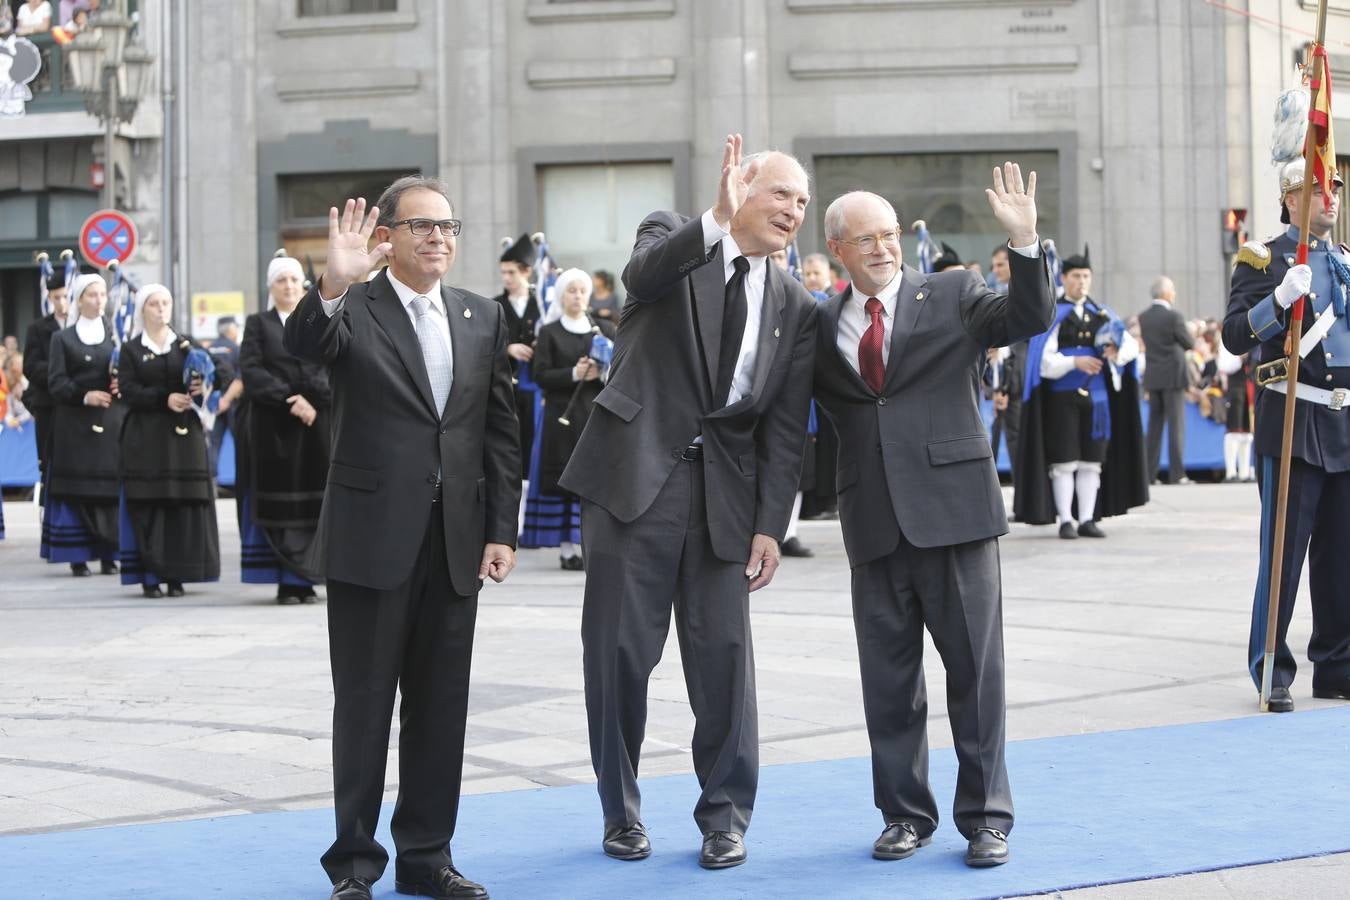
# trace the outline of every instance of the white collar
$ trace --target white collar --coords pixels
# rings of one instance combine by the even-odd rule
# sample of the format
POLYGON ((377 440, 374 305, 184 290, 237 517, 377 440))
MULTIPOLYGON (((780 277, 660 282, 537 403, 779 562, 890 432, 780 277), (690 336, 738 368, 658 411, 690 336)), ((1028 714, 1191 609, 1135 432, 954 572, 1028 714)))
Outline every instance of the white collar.
POLYGON ((730 273, 734 271, 734 260, 739 256, 745 256, 749 264, 748 277, 757 277, 762 284, 766 274, 767 256, 748 256, 743 253, 730 233, 721 238, 721 247, 723 256, 725 280, 729 280, 730 273))
POLYGON ((430 300, 431 308, 439 312, 444 316, 445 312, 439 287, 428 294, 421 294, 402 282, 394 276, 391 269, 385 269, 388 279, 406 312, 417 297, 424 296, 430 300))
POLYGON ((146 348, 160 355, 166 354, 170 351, 178 337, 170 327, 166 332, 165 341, 160 346, 153 343, 147 331, 142 331, 140 336, 143 344, 146 348))
POLYGON ((106 334, 105 326, 102 317, 88 318, 81 316, 76 319, 74 326, 78 339, 86 345, 93 345, 100 344, 105 340, 106 334))
POLYGON ((584 315, 574 319, 562 315, 558 320, 566 331, 573 334, 585 334, 590 333, 593 327, 588 317, 584 315))
POLYGON ((856 301, 861 314, 866 316, 865 304, 867 300, 874 296, 883 304, 883 316, 890 319, 894 316, 898 298, 898 294, 903 278, 903 268, 901 268, 888 284, 879 292, 875 295, 864 294, 855 287, 851 287, 851 292, 856 301))
POLYGON ((1168 308, 1172 307, 1172 302, 1163 298, 1153 298, 1152 303, 1154 305, 1162 305, 1168 308))

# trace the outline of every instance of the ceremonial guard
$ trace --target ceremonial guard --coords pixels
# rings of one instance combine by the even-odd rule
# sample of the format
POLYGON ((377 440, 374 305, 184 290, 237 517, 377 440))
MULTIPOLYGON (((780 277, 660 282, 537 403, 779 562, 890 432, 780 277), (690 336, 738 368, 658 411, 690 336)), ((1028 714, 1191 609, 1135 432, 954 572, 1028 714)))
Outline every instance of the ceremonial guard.
POLYGON ((126 406, 112 395, 111 378, 114 344, 103 314, 107 298, 106 284, 100 275, 81 275, 71 284, 67 327, 52 336, 48 354, 48 387, 54 404, 51 446, 46 482, 46 511, 42 527, 41 556, 52 563, 68 563, 74 576, 89 576, 88 561, 101 560, 101 574, 117 573, 119 474, 119 439, 126 406))
POLYGON ((1059 300, 1050 330, 1029 340, 1024 371, 1022 423, 1020 428, 1014 509, 1018 522, 1047 525, 1058 520, 1060 539, 1106 537, 1097 523, 1101 518, 1123 514, 1148 500, 1138 381, 1134 363, 1140 347, 1118 316, 1090 297, 1091 271, 1087 248, 1081 256, 1069 256, 1063 263, 1064 294, 1059 300))
MULTIPOLYGON (((1294 226, 1267 242, 1250 241, 1240 250, 1231 281, 1230 300, 1223 327, 1223 343, 1231 354, 1249 353, 1258 358, 1254 432, 1262 499, 1261 560, 1250 631, 1249 670, 1260 687, 1265 643, 1274 519, 1287 385, 1287 330, 1290 306, 1306 293, 1311 311, 1303 320, 1282 566, 1276 652, 1268 709, 1282 713, 1295 708, 1289 691, 1297 666, 1286 639, 1305 556, 1309 557, 1309 586, 1314 624, 1307 654, 1313 666, 1312 693, 1317 698, 1350 699, 1350 604, 1343 581, 1343 543, 1350 529, 1350 342, 1346 315, 1350 281, 1350 249, 1329 242, 1340 208, 1341 178, 1335 175, 1332 195, 1326 204, 1320 185, 1312 190, 1307 265, 1295 265, 1300 232, 1294 226)), ((1298 158, 1281 168, 1281 223, 1299 220, 1304 161, 1298 158)))
POLYGON ((236 413, 236 499, 241 541, 241 581, 250 584, 277 584, 277 603, 315 602, 314 585, 324 580, 311 556, 330 460, 330 411, 333 399, 326 367, 297 357, 284 347, 285 323, 305 293, 304 274, 298 259, 280 255, 270 261, 267 274, 270 309, 247 317, 240 352, 240 372, 245 388, 236 413))
POLYGON ((561 316, 540 329, 531 368, 544 397, 542 424, 538 431, 530 474, 531 488, 520 545, 526 547, 559 547, 561 569, 583 571, 585 565, 579 552, 581 513, 579 498, 557 484, 573 452, 604 383, 606 348, 616 331, 610 322, 593 318, 587 310, 593 282, 586 272, 573 268, 561 273, 554 285, 561 316))
POLYGON ((495 299, 503 309, 507 331, 507 352, 511 362, 517 416, 523 460, 522 480, 528 478, 529 450, 533 445, 538 389, 532 375, 532 361, 538 327, 542 317, 541 305, 529 281, 538 251, 527 233, 505 248, 499 259, 503 290, 495 299))
POLYGON ((172 296, 166 286, 152 283, 136 291, 133 337, 121 347, 118 371, 118 395, 129 408, 121 436, 122 505, 119 536, 123 584, 140 584, 146 598, 165 596, 183 596, 186 582, 209 582, 219 580, 219 544, 215 506, 215 482, 209 467, 207 440, 198 408, 210 391, 214 366, 205 350, 171 329, 172 296))

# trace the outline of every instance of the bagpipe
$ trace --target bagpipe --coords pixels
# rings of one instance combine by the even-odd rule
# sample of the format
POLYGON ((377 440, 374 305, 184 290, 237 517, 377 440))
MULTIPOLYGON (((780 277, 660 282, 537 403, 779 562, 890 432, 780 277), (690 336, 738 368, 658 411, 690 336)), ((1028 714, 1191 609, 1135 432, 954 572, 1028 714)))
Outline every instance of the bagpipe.
POLYGON ((611 363, 613 352, 613 341, 601 333, 599 326, 592 320, 592 339, 583 376, 579 379, 567 406, 557 422, 565 427, 571 427, 571 419, 575 406, 579 401, 582 389, 586 383, 585 375, 598 365, 603 373, 611 363))

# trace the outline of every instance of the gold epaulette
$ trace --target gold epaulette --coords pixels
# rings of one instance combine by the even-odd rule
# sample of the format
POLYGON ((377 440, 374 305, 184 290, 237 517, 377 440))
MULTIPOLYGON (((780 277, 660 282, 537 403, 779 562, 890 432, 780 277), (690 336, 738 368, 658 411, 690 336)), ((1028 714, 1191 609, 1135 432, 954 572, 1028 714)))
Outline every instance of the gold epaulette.
POLYGON ((1251 240, 1244 243, 1240 249, 1236 259, 1237 264, 1246 264, 1256 270, 1266 272, 1271 259, 1271 251, 1263 242, 1256 240, 1251 240))

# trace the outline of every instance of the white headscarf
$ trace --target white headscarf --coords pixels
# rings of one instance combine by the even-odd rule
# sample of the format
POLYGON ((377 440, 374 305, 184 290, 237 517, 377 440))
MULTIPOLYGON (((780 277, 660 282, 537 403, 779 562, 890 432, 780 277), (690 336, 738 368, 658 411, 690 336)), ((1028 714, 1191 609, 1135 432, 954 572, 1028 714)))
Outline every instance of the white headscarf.
POLYGON ((79 274, 73 281, 70 288, 67 314, 65 323, 65 327, 73 326, 80 319, 79 301, 84 291, 97 282, 102 283, 103 279, 99 274, 79 274))
POLYGON ((275 301, 270 295, 270 289, 274 282, 283 274, 292 273, 296 275, 303 284, 305 277, 304 271, 298 259, 287 256, 276 256, 268 263, 267 274, 267 286, 269 290, 268 309, 275 308, 275 301))
POLYGON ((542 324, 548 324, 563 318, 563 295, 572 281, 579 281, 583 283, 588 299, 593 292, 593 280, 587 272, 578 268, 568 268, 558 275, 553 286, 553 302, 544 316, 542 324))
POLYGON ((154 294, 163 293, 169 296, 172 303, 172 293, 167 286, 157 283, 152 283, 141 287, 134 296, 134 307, 131 337, 133 338, 141 334, 144 330, 143 308, 146 301, 154 294))

